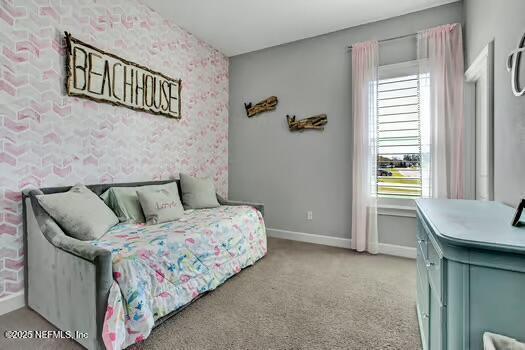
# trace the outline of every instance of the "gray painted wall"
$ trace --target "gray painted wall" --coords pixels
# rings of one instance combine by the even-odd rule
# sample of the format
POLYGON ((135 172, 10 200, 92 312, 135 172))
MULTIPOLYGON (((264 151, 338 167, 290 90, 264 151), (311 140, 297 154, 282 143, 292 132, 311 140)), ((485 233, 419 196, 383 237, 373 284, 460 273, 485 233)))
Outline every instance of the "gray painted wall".
MULTIPOLYGON (((487 0, 464 0, 465 32, 466 69, 488 42, 494 40, 495 47, 494 74, 494 142, 495 164, 495 199, 514 206, 518 202, 520 197, 525 198, 525 97, 515 97, 512 93, 510 83, 510 75, 506 70, 506 62, 509 52, 517 47, 518 43, 525 31, 525 0, 507 0, 503 1, 487 0)), ((522 87, 525 82, 525 55, 522 55, 521 72, 522 87)))
POLYGON ((415 218, 399 216, 383 215, 378 215, 378 227, 379 241, 380 243, 412 247, 416 247, 416 222, 415 218))
MULTIPOLYGON (((352 169, 351 75, 351 54, 346 47, 353 43, 375 38, 380 39, 413 33, 419 30, 443 24, 462 21, 462 2, 443 6, 395 18, 351 28, 321 36, 230 58, 229 176, 229 196, 234 199, 256 200, 264 202, 267 227, 272 228, 346 238, 350 238, 351 227, 352 169), (328 124, 324 132, 289 133, 285 119, 285 114, 295 114, 300 118, 324 112, 328 115, 328 124), (242 102, 256 102, 272 95, 278 96, 279 104, 276 111, 247 119, 242 102), (313 211, 313 220, 307 221, 307 210, 313 211)), ((415 226, 413 218, 383 216, 379 218, 380 242, 413 246, 415 241, 415 226)), ((386 42, 380 45, 380 64, 388 64, 416 59, 416 42, 414 38, 386 42)))

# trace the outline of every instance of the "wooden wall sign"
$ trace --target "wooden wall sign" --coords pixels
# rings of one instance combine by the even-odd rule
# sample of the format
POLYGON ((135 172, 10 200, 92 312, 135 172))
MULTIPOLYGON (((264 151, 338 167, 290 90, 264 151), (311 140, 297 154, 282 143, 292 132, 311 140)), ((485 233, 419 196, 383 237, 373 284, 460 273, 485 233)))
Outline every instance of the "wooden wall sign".
POLYGON ((244 103, 246 111, 248 117, 252 117, 260 113, 262 113, 268 111, 275 110, 278 103, 278 99, 276 96, 272 96, 260 102, 253 106, 251 102, 249 103, 244 103))
POLYGON ((296 116, 291 117, 287 114, 286 117, 290 131, 303 131, 306 129, 314 129, 323 130, 325 125, 327 124, 327 118, 326 114, 320 114, 314 116, 296 121, 296 116))
POLYGON ((113 54, 102 51, 71 36, 72 34, 65 32, 67 53, 66 60, 66 90, 68 95, 87 98, 99 102, 108 103, 150 113, 177 119, 181 118, 181 79, 177 80, 138 64, 123 59, 113 54))

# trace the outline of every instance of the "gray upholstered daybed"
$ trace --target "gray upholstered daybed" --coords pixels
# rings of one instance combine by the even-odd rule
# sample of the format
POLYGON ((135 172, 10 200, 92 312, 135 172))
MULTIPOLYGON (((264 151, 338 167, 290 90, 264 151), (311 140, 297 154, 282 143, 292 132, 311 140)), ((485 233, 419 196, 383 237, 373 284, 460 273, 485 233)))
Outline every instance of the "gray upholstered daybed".
MULTIPOLYGON (((26 302, 29 307, 37 312, 61 330, 87 332, 88 338, 75 339, 82 345, 90 349, 105 349, 102 333, 109 291, 114 283, 111 251, 68 236, 40 205, 35 195, 67 192, 72 187, 55 187, 23 191, 24 226, 26 257, 26 302)), ((123 187, 165 184, 175 180, 146 182, 107 184, 101 184, 86 186, 99 196, 110 187, 123 187)), ((262 204, 231 201, 226 200, 217 195, 220 205, 234 206, 245 205, 255 207, 262 215, 265 211, 262 204)), ((155 326, 182 309, 186 304, 155 320, 155 326)))

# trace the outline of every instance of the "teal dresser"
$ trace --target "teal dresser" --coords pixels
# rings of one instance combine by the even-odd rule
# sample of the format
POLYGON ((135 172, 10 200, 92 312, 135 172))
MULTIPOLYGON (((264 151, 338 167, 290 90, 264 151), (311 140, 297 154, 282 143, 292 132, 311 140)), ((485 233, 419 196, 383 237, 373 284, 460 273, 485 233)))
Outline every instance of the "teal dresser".
POLYGON ((487 331, 506 335, 525 342, 525 227, 517 228, 510 225, 514 213, 513 209, 500 203, 459 200, 417 199, 417 311, 422 343, 425 350, 447 349, 452 350, 474 349, 478 350, 483 349, 482 334, 487 331))

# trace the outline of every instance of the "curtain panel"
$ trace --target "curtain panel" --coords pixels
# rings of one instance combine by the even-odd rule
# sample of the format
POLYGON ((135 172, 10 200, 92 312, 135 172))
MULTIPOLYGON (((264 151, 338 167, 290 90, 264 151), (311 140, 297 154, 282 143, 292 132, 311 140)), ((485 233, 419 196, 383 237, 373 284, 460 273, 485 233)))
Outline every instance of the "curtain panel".
POLYGON ((377 172, 377 149, 376 145, 377 131, 376 117, 377 109, 378 47, 378 41, 368 41, 352 45, 352 100, 353 122, 353 186, 352 209, 352 233, 351 248, 360 251, 367 251, 373 254, 377 253, 378 249, 377 214, 376 178, 377 172))
POLYGON ((462 29, 460 24, 448 24, 419 32, 417 37, 418 53, 418 59, 420 63, 420 73, 428 74, 430 92, 429 101, 430 118, 427 126, 429 138, 428 143, 428 153, 423 155, 429 157, 428 168, 430 180, 431 196, 437 198, 446 198, 461 199, 464 195, 464 127, 463 102, 464 65, 463 56, 462 29))

